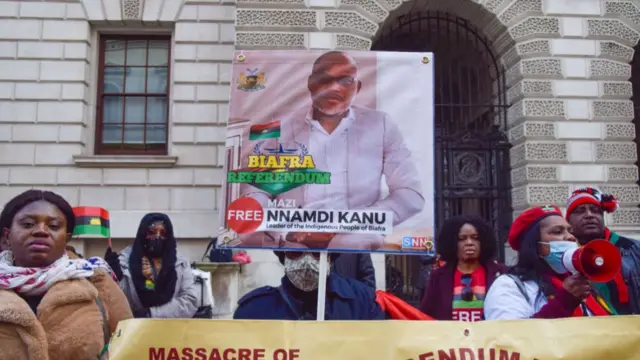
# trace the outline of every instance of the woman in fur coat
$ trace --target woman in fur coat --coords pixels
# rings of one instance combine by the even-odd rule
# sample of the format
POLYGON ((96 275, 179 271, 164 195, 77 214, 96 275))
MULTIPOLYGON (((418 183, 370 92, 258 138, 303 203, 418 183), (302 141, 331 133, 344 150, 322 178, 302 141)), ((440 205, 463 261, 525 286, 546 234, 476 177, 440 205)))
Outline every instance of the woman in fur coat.
POLYGON ((109 337, 115 330, 119 321, 132 318, 132 314, 126 298, 113 278, 108 265, 99 258, 83 259, 70 259, 66 252, 66 246, 75 225, 75 216, 69 203, 57 194, 47 191, 29 190, 8 201, 0 216, 0 228, 9 245, 9 249, 0 253, 0 359, 23 360, 92 360, 106 357, 109 337))

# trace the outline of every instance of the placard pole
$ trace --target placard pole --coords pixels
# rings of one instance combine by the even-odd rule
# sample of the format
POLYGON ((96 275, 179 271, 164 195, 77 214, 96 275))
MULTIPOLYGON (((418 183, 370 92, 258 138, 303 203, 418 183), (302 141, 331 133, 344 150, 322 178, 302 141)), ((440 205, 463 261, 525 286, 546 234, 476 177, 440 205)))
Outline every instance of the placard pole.
POLYGON ((325 319, 326 288, 327 284, 328 264, 328 252, 324 251, 320 252, 319 269, 318 299, 317 302, 317 321, 324 321, 325 319))

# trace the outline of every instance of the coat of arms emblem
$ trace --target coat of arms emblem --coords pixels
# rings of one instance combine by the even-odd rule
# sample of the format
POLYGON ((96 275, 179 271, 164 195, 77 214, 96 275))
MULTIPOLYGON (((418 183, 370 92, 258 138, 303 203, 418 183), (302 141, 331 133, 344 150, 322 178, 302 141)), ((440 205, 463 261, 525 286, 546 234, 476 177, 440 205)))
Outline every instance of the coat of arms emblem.
POLYGON ((258 68, 254 69, 247 69, 247 71, 239 76, 237 89, 245 91, 257 91, 265 89, 265 72, 259 72, 258 68))

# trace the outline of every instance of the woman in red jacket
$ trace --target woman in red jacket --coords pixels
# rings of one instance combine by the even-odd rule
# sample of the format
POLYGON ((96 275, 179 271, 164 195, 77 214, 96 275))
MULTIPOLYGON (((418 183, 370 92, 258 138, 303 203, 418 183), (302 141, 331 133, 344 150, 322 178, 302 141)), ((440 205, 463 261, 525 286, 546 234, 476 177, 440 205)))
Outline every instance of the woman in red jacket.
POLYGON ((506 272, 506 267, 495 262, 496 239, 492 229, 481 218, 470 216, 457 216, 445 221, 436 240, 436 249, 441 258, 446 264, 434 271, 429 278, 426 285, 420 308, 424 313, 438 320, 445 320, 476 321, 483 319, 483 312, 484 296, 495 279, 502 273, 506 272))

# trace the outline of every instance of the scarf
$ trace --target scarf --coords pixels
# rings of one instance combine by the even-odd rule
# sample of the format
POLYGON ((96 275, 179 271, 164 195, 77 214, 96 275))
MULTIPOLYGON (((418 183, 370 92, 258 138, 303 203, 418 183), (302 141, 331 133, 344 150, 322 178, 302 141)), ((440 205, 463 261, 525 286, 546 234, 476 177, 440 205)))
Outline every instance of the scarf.
POLYGON ((129 268, 132 281, 139 299, 144 308, 149 308, 164 305, 173 299, 176 291, 177 277, 176 265, 177 263, 177 246, 173 231, 172 223, 166 214, 158 213, 151 213, 144 216, 140 223, 135 240, 131 248, 131 252, 129 256, 129 268), (167 241, 164 252, 160 258, 149 258, 143 248, 143 244, 148 226, 153 222, 158 220, 164 221, 167 231, 167 241), (149 272, 152 266, 158 271, 153 276, 153 280, 148 278, 149 272))
POLYGON ((44 294, 54 285, 59 282, 74 279, 88 278, 94 275, 94 270, 98 268, 102 268, 110 272, 111 276, 115 276, 106 262, 99 258, 91 258, 87 260, 81 259, 70 259, 66 254, 52 264, 46 267, 29 268, 13 266, 13 256, 12 251, 8 250, 0 253, 0 289, 11 290, 23 296, 35 296, 44 294))
MULTIPOLYGON (((614 279, 615 287, 618 293, 618 299, 621 304, 629 304, 629 291, 623 277, 622 271, 620 271, 614 279)), ((619 239, 619 235, 611 231, 607 228, 605 228, 605 239, 615 245, 619 239)), ((603 290, 608 287, 606 284, 598 285, 598 288, 603 290)))
POLYGON ((155 289, 156 274, 160 273, 162 268, 162 258, 154 259, 150 260, 147 256, 143 256, 142 261, 142 269, 143 275, 145 279, 145 288, 149 290, 155 289))
MULTIPOLYGON (((607 304, 605 300, 601 297, 597 295, 590 294, 581 304, 580 306, 577 306, 572 315, 574 317, 579 317, 586 316, 584 307, 594 316, 606 316, 615 315, 615 311, 611 305, 607 304)), ((556 276, 553 276, 551 279, 552 284, 556 291, 563 287, 563 280, 556 276)), ((549 298, 553 298, 550 295, 549 298)))

